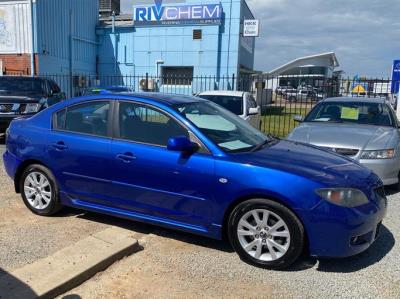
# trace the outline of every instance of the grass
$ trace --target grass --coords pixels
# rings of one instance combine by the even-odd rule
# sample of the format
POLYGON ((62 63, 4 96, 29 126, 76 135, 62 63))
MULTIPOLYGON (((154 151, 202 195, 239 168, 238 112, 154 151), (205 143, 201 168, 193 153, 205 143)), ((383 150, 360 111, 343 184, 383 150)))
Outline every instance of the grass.
POLYGON ((310 110, 310 108, 278 107, 268 107, 264 112, 262 116, 262 130, 266 133, 272 134, 272 135, 283 138, 287 136, 299 123, 294 121, 293 118, 296 115, 300 115, 305 116, 310 110))

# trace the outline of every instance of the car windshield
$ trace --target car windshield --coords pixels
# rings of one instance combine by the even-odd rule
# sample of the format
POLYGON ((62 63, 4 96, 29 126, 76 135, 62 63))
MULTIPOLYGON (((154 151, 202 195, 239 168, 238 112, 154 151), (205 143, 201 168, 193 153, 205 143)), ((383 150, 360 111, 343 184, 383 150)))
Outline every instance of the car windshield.
POLYGON ((193 123, 200 131, 224 151, 232 153, 256 150, 273 139, 268 137, 259 131, 255 129, 246 122, 225 109, 211 102, 196 102, 194 103, 182 104, 174 106, 176 110, 187 119, 193 123))
POLYGON ((359 102, 353 101, 355 102, 325 102, 318 105, 312 110, 306 118, 304 122, 324 122, 347 123, 364 124, 382 126, 395 126, 395 122, 389 108, 386 104, 378 103, 359 102))
POLYGON ((10 78, 2 77, 4 78, 0 78, 0 93, 6 93, 27 92, 39 94, 44 94, 45 89, 44 82, 43 80, 39 80, 34 78, 20 78, 16 77, 14 78, 10 78))
POLYGON ((223 107, 233 113, 237 115, 243 115, 243 97, 241 96, 234 96, 214 95, 200 95, 200 97, 213 102, 223 107))

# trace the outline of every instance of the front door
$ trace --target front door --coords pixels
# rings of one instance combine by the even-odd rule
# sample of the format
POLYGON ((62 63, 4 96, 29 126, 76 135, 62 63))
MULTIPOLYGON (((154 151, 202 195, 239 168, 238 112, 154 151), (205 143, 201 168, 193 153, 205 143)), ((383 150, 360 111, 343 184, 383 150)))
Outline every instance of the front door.
POLYGON ((112 151, 114 158, 114 168, 113 183, 115 192, 113 202, 118 204, 120 208, 131 211, 151 217, 157 222, 164 222, 181 226, 190 225, 202 227, 209 223, 211 208, 210 202, 214 189, 213 183, 214 171, 214 160, 211 154, 198 152, 190 155, 169 151, 166 146, 170 137, 185 135, 189 137, 189 132, 173 118, 153 107, 143 105, 130 102, 121 102, 119 106, 119 128, 117 133, 120 137, 112 142, 112 151))

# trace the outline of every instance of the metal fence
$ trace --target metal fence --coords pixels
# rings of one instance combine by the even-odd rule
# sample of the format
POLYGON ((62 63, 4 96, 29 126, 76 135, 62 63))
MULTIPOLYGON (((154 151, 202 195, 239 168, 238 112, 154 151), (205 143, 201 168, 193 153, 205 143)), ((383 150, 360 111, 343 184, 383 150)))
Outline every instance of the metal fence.
POLYGON ((68 97, 84 95, 90 88, 97 87, 123 86, 134 92, 157 92, 190 95, 195 95, 201 92, 211 90, 235 90, 248 92, 252 94, 261 108, 262 131, 281 137, 287 136, 297 124, 292 117, 296 115, 305 116, 318 102, 328 97, 344 96, 359 97, 382 97, 395 104, 397 95, 391 94, 391 90, 397 90, 400 83, 381 78, 373 79, 361 78, 357 80, 337 77, 329 78, 319 75, 272 76, 263 74, 245 74, 238 77, 234 75, 218 76, 167 76, 163 75, 155 76, 149 74, 124 76, 118 75, 99 76, 95 75, 77 75, 71 76, 63 74, 47 74, 43 76, 52 79, 57 82, 68 97))

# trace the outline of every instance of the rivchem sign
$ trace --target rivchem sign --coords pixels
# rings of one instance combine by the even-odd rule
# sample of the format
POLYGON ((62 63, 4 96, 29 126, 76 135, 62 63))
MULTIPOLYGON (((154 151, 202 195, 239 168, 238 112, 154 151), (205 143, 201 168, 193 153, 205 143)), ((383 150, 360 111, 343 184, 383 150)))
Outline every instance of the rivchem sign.
POLYGON ((174 4, 163 5, 162 0, 154 0, 154 5, 133 6, 133 17, 134 25, 169 25, 192 24, 220 24, 222 19, 222 14, 223 10, 221 4, 200 4, 196 5, 174 4))

